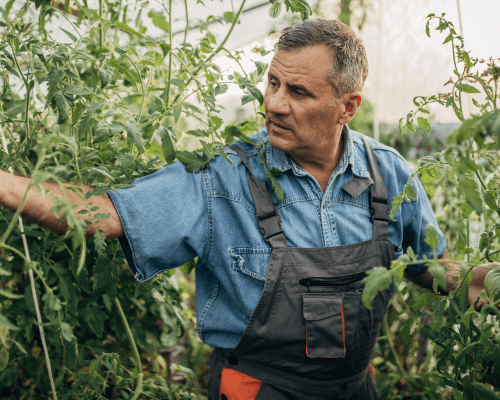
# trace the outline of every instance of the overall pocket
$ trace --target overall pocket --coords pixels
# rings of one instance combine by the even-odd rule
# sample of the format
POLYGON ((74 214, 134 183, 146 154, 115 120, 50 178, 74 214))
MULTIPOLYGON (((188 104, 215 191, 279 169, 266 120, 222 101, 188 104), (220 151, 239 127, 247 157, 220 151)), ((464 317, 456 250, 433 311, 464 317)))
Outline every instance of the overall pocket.
POLYGON ((316 293, 303 293, 303 315, 305 320, 306 330, 306 353, 309 358, 345 358, 346 351, 345 340, 346 334, 345 330, 343 301, 345 297, 343 293, 330 294, 316 293))

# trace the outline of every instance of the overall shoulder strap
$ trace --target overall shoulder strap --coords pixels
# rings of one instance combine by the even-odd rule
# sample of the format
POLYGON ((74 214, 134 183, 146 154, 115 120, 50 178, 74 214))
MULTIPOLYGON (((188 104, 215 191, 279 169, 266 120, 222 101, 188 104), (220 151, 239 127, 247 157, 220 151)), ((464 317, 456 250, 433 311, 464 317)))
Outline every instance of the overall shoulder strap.
POLYGON ((362 135, 367 155, 369 172, 372 180, 373 180, 369 197, 370 204, 371 220, 373 224, 373 237, 387 236, 389 220, 388 215, 389 210, 388 199, 388 191, 384 184, 380 169, 373 150, 368 138, 362 135))
POLYGON ((284 233, 281 227, 281 217, 274 203, 271 195, 265 181, 258 181, 253 174, 244 151, 238 146, 235 144, 228 146, 238 154, 247 169, 250 190, 255 204, 257 221, 266 242, 270 243, 273 248, 279 248, 288 247, 284 233))

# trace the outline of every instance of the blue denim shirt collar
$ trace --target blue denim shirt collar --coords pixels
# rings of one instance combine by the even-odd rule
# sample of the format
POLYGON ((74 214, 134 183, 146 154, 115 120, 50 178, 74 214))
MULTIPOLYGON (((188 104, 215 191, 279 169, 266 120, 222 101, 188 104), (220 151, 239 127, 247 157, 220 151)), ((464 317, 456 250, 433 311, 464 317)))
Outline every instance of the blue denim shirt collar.
MULTIPOLYGON (((335 174, 343 174, 349 165, 350 165, 354 175, 363 178, 370 178, 369 172, 360 157, 354 145, 352 136, 347 125, 344 125, 342 133, 342 137, 344 141, 344 150, 340 161, 335 170, 335 174)), ((266 162, 267 168, 275 168, 283 172, 292 169, 296 176, 306 176, 307 172, 293 161, 285 152, 273 148, 268 141, 266 144, 266 162)))

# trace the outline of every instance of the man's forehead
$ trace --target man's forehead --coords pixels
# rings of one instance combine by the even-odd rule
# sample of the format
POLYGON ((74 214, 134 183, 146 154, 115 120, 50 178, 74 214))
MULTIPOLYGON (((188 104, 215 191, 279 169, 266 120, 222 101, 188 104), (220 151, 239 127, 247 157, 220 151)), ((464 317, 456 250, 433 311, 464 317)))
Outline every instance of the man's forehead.
POLYGON ((325 44, 296 48, 290 50, 278 49, 275 54, 271 62, 268 74, 271 76, 283 75, 295 81, 303 81, 303 83, 315 81, 327 81, 327 76, 330 71, 333 64, 332 52, 325 44))

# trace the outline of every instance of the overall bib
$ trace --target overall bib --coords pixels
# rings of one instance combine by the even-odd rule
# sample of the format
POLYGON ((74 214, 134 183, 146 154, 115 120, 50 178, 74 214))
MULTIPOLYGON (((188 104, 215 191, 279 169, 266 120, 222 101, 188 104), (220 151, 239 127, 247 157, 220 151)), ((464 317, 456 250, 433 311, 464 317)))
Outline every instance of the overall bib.
MULTIPOLYGON (((232 349, 214 349, 210 362, 209 400, 299 400, 354 399, 371 400, 377 398, 374 382, 369 370, 371 356, 390 296, 389 290, 379 292, 372 303, 371 310, 364 307, 361 300, 364 285, 361 281, 369 269, 379 266, 389 267, 395 256, 393 245, 388 236, 388 194, 372 149, 367 139, 363 137, 367 153, 369 170, 372 181, 370 197, 371 220, 373 224, 373 239, 355 244, 317 248, 289 248, 281 225, 281 219, 265 183, 257 181, 251 170, 244 151, 236 145, 231 146, 238 154, 247 168, 250 188, 255 205, 258 223, 265 239, 273 247, 262 295, 236 348, 232 349)), ((357 182, 356 177, 343 187, 348 191, 356 190, 357 182)))

